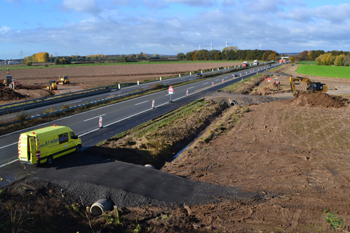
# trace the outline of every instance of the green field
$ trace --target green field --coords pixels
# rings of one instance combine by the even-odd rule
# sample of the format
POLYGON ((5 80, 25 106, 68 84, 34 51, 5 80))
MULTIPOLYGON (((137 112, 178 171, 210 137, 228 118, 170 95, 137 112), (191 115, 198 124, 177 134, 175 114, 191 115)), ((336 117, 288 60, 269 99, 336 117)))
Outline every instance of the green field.
POLYGON ((301 61, 296 64, 301 65, 299 64, 307 65, 317 65, 316 61, 301 61))
POLYGON ((205 63, 241 63, 244 61, 230 60, 211 60, 209 61, 174 61, 150 62, 146 61, 134 62, 127 62, 97 63, 78 64, 58 65, 48 65, 50 66, 46 67, 43 65, 24 66, 24 65, 18 66, 14 65, 2 66, 1 65, 0 70, 6 70, 8 67, 10 70, 25 69, 39 69, 50 68, 71 67, 75 67, 94 66, 98 66, 119 65, 128 65, 155 64, 178 64, 205 63))
POLYGON ((309 65, 299 65, 299 66, 296 72, 300 74, 302 74, 314 76, 329 77, 346 78, 350 78, 350 67, 338 66, 327 66, 315 65, 317 66, 309 65))

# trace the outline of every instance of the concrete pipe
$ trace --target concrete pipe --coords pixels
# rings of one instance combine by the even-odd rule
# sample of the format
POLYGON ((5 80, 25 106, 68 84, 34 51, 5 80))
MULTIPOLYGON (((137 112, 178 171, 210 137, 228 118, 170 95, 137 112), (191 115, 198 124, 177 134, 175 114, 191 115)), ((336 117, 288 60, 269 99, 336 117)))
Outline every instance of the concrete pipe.
POLYGON ((104 212, 105 211, 111 210, 113 205, 112 206, 112 201, 108 199, 100 199, 92 205, 90 209, 91 214, 95 216, 100 215, 102 215, 104 212))
POLYGON ((145 167, 154 169, 154 168, 151 164, 148 164, 144 165, 145 167))

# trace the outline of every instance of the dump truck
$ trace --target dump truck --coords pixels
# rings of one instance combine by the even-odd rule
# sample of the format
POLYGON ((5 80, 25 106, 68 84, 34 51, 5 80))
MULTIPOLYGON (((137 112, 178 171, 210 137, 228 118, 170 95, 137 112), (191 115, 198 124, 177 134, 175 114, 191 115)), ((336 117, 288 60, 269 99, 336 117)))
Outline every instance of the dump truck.
POLYGON ((68 127, 64 126, 58 126, 54 125, 52 126, 46 127, 30 131, 20 134, 18 144, 18 158, 20 163, 24 164, 39 165, 43 163, 52 164, 54 159, 73 152, 79 152, 82 146, 82 142, 80 138, 75 134, 73 130, 68 127))
POLYGON ((57 79, 56 84, 60 84, 64 85, 65 84, 69 84, 70 82, 67 76, 61 76, 63 77, 60 76, 58 80, 57 79))
POLYGON ((248 61, 244 61, 242 64, 243 67, 249 67, 249 62, 248 61))
POLYGON ((48 86, 47 87, 48 90, 57 90, 57 85, 55 80, 51 80, 53 81, 50 81, 48 86))

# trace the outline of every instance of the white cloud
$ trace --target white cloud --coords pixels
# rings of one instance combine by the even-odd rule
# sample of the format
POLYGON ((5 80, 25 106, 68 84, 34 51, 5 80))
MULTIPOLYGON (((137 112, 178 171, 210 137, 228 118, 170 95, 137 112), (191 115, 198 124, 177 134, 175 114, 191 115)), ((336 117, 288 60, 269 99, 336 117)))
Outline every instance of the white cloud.
POLYGON ((213 5, 216 2, 213 0, 164 0, 164 2, 171 3, 179 3, 188 5, 193 6, 203 6, 205 7, 213 5))
POLYGON ((4 34, 8 32, 10 29, 10 28, 3 25, 2 26, 0 29, 0 34, 4 34))
POLYGON ((98 13, 102 12, 101 11, 101 10, 97 5, 94 0, 63 0, 62 5, 63 3, 63 8, 69 10, 73 10, 79 12, 98 13))

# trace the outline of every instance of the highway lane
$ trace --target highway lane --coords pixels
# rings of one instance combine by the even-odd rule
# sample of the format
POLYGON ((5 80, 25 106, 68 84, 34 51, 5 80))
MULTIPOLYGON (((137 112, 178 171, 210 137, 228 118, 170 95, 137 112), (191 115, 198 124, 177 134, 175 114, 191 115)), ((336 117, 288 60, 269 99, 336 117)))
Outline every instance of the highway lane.
MULTIPOLYGON (((26 129, 1 136, 0 137, 0 165, 6 163, 17 160, 17 143, 20 133, 34 129, 43 127, 55 124, 60 125, 65 125, 73 129, 82 139, 85 146, 84 137, 89 134, 98 130, 98 120, 99 116, 103 116, 103 121, 104 127, 108 127, 129 118, 152 110, 152 101, 155 100, 155 107, 158 108, 169 103, 170 97, 167 91, 163 91, 132 99, 118 103, 74 115, 26 129)), ((177 102, 179 99, 186 98, 186 92, 190 96, 208 89, 214 87, 225 85, 228 80, 232 80, 232 74, 226 74, 221 76, 174 88, 174 93, 171 97, 172 101, 177 102)), ((242 79, 256 73, 254 72, 245 71, 237 73, 239 77, 233 79, 234 82, 242 80, 240 76, 242 73, 242 79)))

